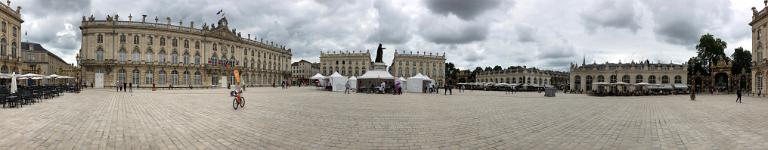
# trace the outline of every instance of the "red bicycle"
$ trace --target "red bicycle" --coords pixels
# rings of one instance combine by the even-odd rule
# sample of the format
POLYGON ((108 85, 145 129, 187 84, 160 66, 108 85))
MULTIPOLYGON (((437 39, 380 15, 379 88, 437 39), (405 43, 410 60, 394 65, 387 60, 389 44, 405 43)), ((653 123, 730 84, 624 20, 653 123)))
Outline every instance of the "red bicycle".
POLYGON ((233 107, 236 111, 238 109, 238 105, 240 108, 243 108, 245 104, 245 99, 241 94, 241 92, 237 92, 233 91, 234 95, 233 103, 233 107))

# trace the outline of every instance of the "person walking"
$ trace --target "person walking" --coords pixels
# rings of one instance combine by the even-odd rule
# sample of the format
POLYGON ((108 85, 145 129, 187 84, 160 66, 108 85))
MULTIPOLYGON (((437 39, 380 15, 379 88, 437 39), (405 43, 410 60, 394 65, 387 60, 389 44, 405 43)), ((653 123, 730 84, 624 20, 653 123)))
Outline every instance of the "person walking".
POLYGON ((350 86, 351 88, 350 81, 347 81, 345 84, 345 94, 351 94, 350 91, 350 86))
POLYGON ((122 85, 123 92, 127 92, 127 85, 129 85, 125 82, 123 82, 123 87, 122 85))
POLYGON ((130 88, 128 88, 130 93, 132 93, 132 89, 133 87, 132 83, 127 84, 130 85, 128 87, 130 88))
POLYGON ((736 95, 737 93, 737 97, 736 102, 738 103, 742 103, 742 98, 741 89, 739 89, 738 91, 737 89, 736 95))
POLYGON ((120 87, 119 86, 119 81, 115 81, 115 84, 116 92, 119 92, 120 87))

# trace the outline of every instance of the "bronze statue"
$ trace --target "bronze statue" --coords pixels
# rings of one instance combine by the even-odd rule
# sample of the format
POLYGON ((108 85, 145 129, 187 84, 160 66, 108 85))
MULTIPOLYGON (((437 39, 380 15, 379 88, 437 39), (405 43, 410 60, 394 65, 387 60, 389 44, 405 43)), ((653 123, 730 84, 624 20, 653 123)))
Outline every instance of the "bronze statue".
POLYGON ((383 54, 382 50, 387 48, 383 48, 381 42, 378 47, 376 52, 376 56, 375 63, 383 63, 382 56, 382 52, 383 54))

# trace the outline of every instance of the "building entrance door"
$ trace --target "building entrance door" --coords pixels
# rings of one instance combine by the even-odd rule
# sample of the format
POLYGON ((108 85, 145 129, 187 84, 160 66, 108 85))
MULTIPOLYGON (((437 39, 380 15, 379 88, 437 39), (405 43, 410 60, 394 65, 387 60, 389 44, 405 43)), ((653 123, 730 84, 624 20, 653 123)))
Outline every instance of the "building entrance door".
POLYGON ((104 88, 104 73, 95 73, 94 88, 104 88))

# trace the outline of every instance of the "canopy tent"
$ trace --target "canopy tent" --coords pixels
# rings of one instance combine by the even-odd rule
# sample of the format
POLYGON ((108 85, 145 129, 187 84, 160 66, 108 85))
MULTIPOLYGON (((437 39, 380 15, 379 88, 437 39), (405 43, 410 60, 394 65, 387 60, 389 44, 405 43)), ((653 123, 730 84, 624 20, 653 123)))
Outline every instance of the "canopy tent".
POLYGON ((354 76, 353 76, 349 78, 348 81, 350 84, 350 88, 353 89, 357 89, 357 78, 354 76))
POLYGON ((348 79, 337 72, 334 72, 333 74, 328 77, 330 84, 332 87, 332 91, 343 91, 347 88, 345 86, 346 84, 348 79))
POLYGON ((419 73, 414 76, 409 78, 408 79, 406 83, 407 83, 407 88, 406 88, 408 92, 414 92, 416 93, 425 91, 424 88, 427 87, 432 84, 432 80, 420 73, 419 73))
POLYGON ((370 70, 366 72, 362 75, 358 77, 357 76, 357 81, 358 91, 363 91, 366 89, 370 90, 374 90, 375 88, 380 88, 381 83, 384 82, 386 87, 383 88, 388 89, 394 86, 394 79, 395 79, 389 72, 382 70, 370 70), (370 89, 372 86, 374 89, 370 89))
POLYGON ((317 74, 309 78, 313 80, 318 80, 318 85, 315 86, 318 86, 323 87, 327 84, 326 83, 324 79, 327 78, 319 73, 317 73, 317 74))

